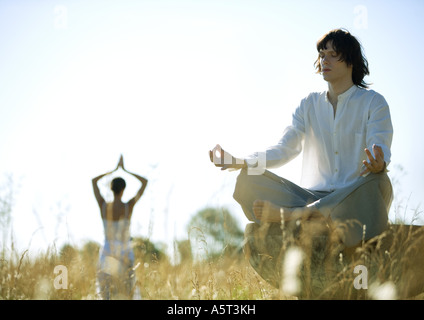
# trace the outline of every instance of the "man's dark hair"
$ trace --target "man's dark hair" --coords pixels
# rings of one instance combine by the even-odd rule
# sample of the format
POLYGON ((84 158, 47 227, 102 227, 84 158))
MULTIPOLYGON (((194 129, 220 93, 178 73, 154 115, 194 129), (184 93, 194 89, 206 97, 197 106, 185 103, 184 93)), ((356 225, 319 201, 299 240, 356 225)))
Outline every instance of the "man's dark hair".
MULTIPOLYGON (((332 41, 332 45, 337 54, 340 54, 340 61, 346 62, 348 66, 352 66, 352 80, 355 85, 364 88, 368 88, 369 85, 363 80, 365 75, 369 75, 368 62, 363 53, 362 47, 358 40, 346 30, 340 29, 335 29, 324 35, 317 43, 317 49, 318 53, 322 50, 326 48, 328 41, 332 41)), ((320 56, 319 55, 314 64, 318 74, 321 72, 320 56)))
POLYGON ((126 183, 124 179, 120 177, 116 177, 118 178, 114 178, 111 183, 111 190, 115 193, 113 194, 118 194, 123 190, 125 189, 126 185, 126 183))

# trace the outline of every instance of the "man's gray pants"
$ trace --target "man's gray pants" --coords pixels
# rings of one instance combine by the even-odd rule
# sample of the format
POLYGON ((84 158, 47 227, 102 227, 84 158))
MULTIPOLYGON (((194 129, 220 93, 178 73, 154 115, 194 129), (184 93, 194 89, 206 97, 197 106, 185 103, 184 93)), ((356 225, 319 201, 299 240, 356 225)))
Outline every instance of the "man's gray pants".
POLYGON ((388 214, 393 198, 393 189, 389 178, 386 173, 370 174, 365 177, 361 177, 355 182, 350 185, 331 192, 307 190, 267 170, 262 175, 249 175, 247 169, 242 169, 237 179, 234 195, 234 199, 240 204, 247 218, 251 221, 260 223, 253 213, 253 201, 258 200, 267 200, 276 205, 290 208, 307 206, 317 210, 325 217, 331 219, 335 227, 342 230, 343 237, 342 241, 346 247, 352 247, 364 240, 370 239, 382 233, 388 227, 388 214))

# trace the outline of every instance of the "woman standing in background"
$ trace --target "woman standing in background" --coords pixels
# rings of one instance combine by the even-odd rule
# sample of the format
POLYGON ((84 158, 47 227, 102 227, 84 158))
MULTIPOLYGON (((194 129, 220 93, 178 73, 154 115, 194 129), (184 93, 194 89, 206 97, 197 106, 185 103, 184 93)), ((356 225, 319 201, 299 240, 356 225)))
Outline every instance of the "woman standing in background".
POLYGON ((110 299, 114 293, 119 293, 123 294, 125 298, 131 298, 135 281, 133 268, 134 260, 134 256, 130 242, 130 225, 133 208, 143 194, 147 185, 148 180, 136 174, 127 171, 124 167, 123 160, 122 154, 115 170, 98 176, 92 179, 94 193, 100 209, 104 230, 105 237, 104 244, 101 250, 98 268, 98 280, 100 288, 100 293, 103 299, 110 299), (106 202, 100 192, 98 185, 98 181, 105 176, 111 174, 120 168, 137 179, 141 182, 141 186, 136 195, 127 202, 122 202, 122 198, 126 185, 124 178, 118 177, 114 178, 111 183, 111 189, 113 192, 114 198, 112 202, 106 202))

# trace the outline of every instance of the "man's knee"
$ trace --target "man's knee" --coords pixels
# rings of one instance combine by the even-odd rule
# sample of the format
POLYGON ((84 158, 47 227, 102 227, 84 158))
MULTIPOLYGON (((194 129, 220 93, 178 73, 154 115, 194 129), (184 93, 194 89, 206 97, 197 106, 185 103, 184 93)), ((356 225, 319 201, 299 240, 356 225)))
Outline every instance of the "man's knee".
POLYGON ((235 186, 235 190, 233 194, 233 196, 235 200, 239 200, 243 198, 243 194, 244 195, 250 191, 256 187, 253 186, 258 185, 258 180, 262 176, 254 175, 250 175, 247 169, 242 169, 237 177, 235 186))
POLYGON ((244 182, 246 174, 246 170, 244 169, 242 169, 237 177, 234 191, 233 196, 234 199, 237 200, 240 198, 240 194, 242 194, 242 190, 241 190, 245 184, 244 182))
MULTIPOLYGON (((370 190, 377 190, 383 195, 385 195, 389 197, 391 196, 393 191, 392 189, 392 185, 390 179, 387 174, 383 173, 384 174, 372 174, 371 177, 369 184, 370 185, 372 189, 370 190)), ((366 182, 365 186, 369 185, 366 182)))
POLYGON ((393 198, 393 190, 392 185, 390 179, 387 174, 373 174, 370 181, 362 186, 363 192, 367 194, 371 198, 372 198, 374 202, 384 202, 384 205, 387 212, 389 211, 393 198))

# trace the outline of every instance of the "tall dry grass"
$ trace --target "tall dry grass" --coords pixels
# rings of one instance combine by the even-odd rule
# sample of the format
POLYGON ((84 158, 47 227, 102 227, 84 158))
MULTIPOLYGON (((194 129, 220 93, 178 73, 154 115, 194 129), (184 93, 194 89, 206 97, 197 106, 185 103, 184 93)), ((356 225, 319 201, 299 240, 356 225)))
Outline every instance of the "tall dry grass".
POLYGON ((400 223, 390 224, 387 230, 377 237, 367 241, 363 240, 359 245, 353 248, 345 248, 337 239, 337 229, 328 228, 321 222, 306 221, 282 227, 276 224, 264 224, 260 226, 253 224, 247 225, 246 234, 248 244, 246 254, 254 269, 283 293, 296 296, 301 299, 424 299, 424 257, 421 253, 424 243, 424 227, 400 223))
MULTIPOLYGON (((157 258, 149 253, 136 254, 135 269, 137 291, 142 299, 157 300, 217 300, 329 299, 424 299, 424 274, 422 270, 424 262, 421 252, 424 245, 424 229, 420 228, 397 225, 392 227, 380 236, 359 246, 350 252, 345 251, 337 256, 313 254, 306 249, 296 245, 289 246, 282 257, 281 270, 281 286, 277 289, 265 281, 252 267, 242 255, 225 254, 212 260, 202 260, 184 259, 179 263, 171 263, 168 257, 157 258), (368 270, 367 278, 359 280, 367 287, 361 289, 355 288, 355 283, 361 275, 356 266, 364 266, 368 270)), ((99 247, 94 243, 89 243, 81 248, 65 246, 60 249, 52 247, 30 258, 27 250, 21 252, 13 251, 2 251, 0 265, 0 299, 52 299, 65 300, 98 299, 96 279, 98 251, 99 247), (68 271, 67 289, 56 289, 54 285, 57 274, 53 271, 57 265, 66 266, 68 271)), ((126 297, 118 296, 120 300, 126 297)))
POLYGON ((424 299, 424 258, 421 253, 424 246, 424 227, 402 224, 391 224, 387 230, 380 235, 368 241, 364 241, 356 247, 340 250, 337 245, 328 244, 327 249, 313 253, 310 249, 314 244, 306 248, 301 246, 304 255, 302 268, 299 273, 303 286, 299 293, 302 298, 311 299, 380 299, 384 300, 391 299, 424 299))
MULTIPOLYGON (((178 264, 173 264, 167 258, 157 259, 153 256, 138 256, 135 262, 136 285, 138 294, 142 299, 163 300, 186 299, 228 299, 232 300, 241 299, 272 299, 278 291, 261 279, 242 257, 224 256, 213 261, 183 261, 178 264)), ((64 300, 101 299, 97 292, 96 271, 98 253, 83 248, 79 249, 70 246, 66 246, 60 250, 53 247, 39 253, 34 257, 28 256, 28 251, 3 253, 0 263, 0 299, 44 299, 64 300), (68 271, 68 277, 67 289, 55 289, 55 278, 61 274, 53 272, 58 264, 66 267, 68 271)), ((127 297, 118 296, 119 300, 127 297)))
MULTIPOLYGON (((248 259, 235 251, 223 251, 221 255, 215 255, 213 259, 195 259, 196 256, 205 256, 203 252, 208 251, 208 242, 201 240, 203 247, 195 249, 187 247, 191 241, 181 241, 175 246, 181 258, 177 259, 157 255, 145 250, 135 250, 135 278, 138 298, 155 300, 194 299, 220 299, 224 300, 273 299, 424 299, 424 256, 421 252, 424 245, 424 227, 411 227, 397 220, 387 231, 370 241, 364 242, 355 248, 341 251, 335 246, 306 237, 295 240, 286 238, 281 251, 273 257, 264 257, 276 260, 277 281, 280 285, 276 288, 262 278, 252 267, 248 259), (362 275, 358 265, 367 269, 366 288, 357 289, 354 284, 364 284, 364 279, 357 280, 362 275), (180 261, 174 264, 171 260, 180 261)), ((91 242, 79 247, 68 245, 58 249, 54 244, 44 251, 31 253, 27 250, 19 250, 14 247, 13 235, 8 218, 11 208, 11 201, 5 201, 3 196, 1 211, 3 234, 3 241, 0 250, 0 299, 49 299, 66 300, 99 299, 97 284, 97 263, 99 251, 99 244, 91 242), (57 266, 66 266, 67 272, 67 288, 55 288, 55 282, 60 274, 54 272, 57 266), (11 235, 8 240, 5 235, 11 235)), ((417 210, 414 217, 422 213, 417 210)))
POLYGON ((64 247, 60 253, 54 246, 40 253, 29 255, 28 250, 21 252, 13 251, 3 252, 0 264, 0 299, 20 300, 47 299, 65 299, 76 300, 90 298, 94 297, 95 289, 95 282, 91 281, 96 277, 96 262, 93 256, 87 255, 87 252, 79 252, 72 247, 68 246, 64 247), (68 277, 69 281, 66 289, 55 289, 54 284, 56 278, 61 273, 55 273, 55 266, 66 266, 68 273, 68 277))

